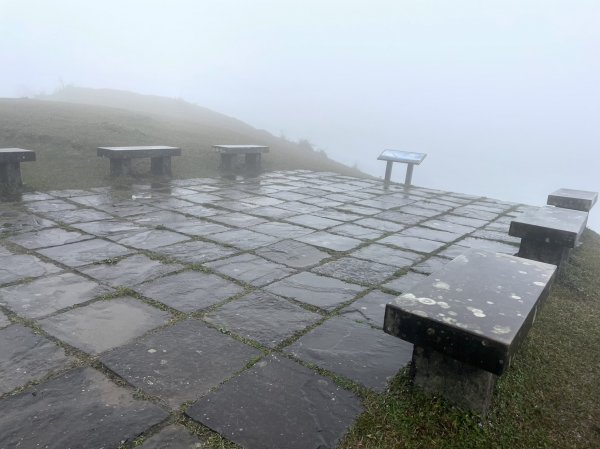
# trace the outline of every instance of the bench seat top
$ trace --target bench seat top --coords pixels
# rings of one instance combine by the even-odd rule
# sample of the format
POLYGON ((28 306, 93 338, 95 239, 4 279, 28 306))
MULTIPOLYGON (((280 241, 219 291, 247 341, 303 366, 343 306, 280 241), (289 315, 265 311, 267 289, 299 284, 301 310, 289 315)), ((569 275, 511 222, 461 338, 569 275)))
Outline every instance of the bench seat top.
POLYGON ((144 158, 145 157, 158 157, 181 156, 181 148, 168 146, 129 146, 127 147, 97 147, 97 156, 101 156, 116 159, 144 158))
POLYGON ((509 235, 517 237, 552 241, 571 248, 574 248, 577 241, 585 228, 587 221, 588 213, 586 212, 549 206, 544 206, 534 210, 528 211, 511 221, 509 231, 509 235))
POLYGON ((549 205, 582 211, 589 211, 593 207, 597 200, 598 196, 598 192, 569 189, 562 188, 553 192, 548 196, 547 203, 549 205))
POLYGON ((387 149, 382 152, 378 158, 380 160, 405 163, 418 165, 424 160, 427 155, 426 153, 411 152, 396 150, 387 149))
POLYGON ((511 358, 533 323, 538 306, 547 296, 556 271, 556 266, 514 256, 471 249, 456 258, 386 306, 384 325, 385 332, 422 347, 430 347, 453 358, 499 375, 510 365, 511 358))
POLYGON ((213 145, 213 151, 223 154, 249 154, 268 153, 269 151, 269 146, 253 145, 213 145))
POLYGON ((36 153, 35 151, 18 148, 0 148, 0 164, 19 162, 34 161, 36 160, 36 153))

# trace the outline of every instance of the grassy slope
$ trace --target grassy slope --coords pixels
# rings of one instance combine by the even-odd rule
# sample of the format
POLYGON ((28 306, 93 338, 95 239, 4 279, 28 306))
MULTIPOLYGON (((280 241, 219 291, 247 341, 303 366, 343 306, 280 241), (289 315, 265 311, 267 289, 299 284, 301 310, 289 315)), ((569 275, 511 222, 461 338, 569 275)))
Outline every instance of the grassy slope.
MULTIPOLYGON (((181 146, 184 155, 173 159, 173 172, 175 178, 185 178, 217 175, 218 156, 211 152, 211 145, 219 143, 236 144, 248 143, 269 145, 272 151, 262 159, 265 170, 302 168, 331 171, 358 176, 365 176, 359 172, 329 159, 322 153, 313 151, 310 146, 291 142, 253 128, 242 122, 182 101, 121 92, 85 89, 69 89, 43 100, 19 99, 0 99, 0 147, 19 147, 36 150, 37 162, 21 164, 25 183, 31 188, 38 190, 99 186, 108 184, 108 160, 96 157, 96 146, 157 145, 181 146)), ((145 173, 149 166, 149 160, 139 160, 135 165, 139 173, 145 173)))
POLYGON ((485 423, 450 406, 440 399, 429 397, 409 387, 406 372, 397 375, 390 390, 386 395, 372 395, 366 398, 367 409, 341 448, 354 448, 393 449, 409 448, 599 448, 600 443, 600 275, 600 235, 586 229, 582 246, 575 251, 565 273, 554 285, 548 300, 542 309, 525 343, 519 352, 510 370, 499 380, 495 394, 493 411, 485 423))

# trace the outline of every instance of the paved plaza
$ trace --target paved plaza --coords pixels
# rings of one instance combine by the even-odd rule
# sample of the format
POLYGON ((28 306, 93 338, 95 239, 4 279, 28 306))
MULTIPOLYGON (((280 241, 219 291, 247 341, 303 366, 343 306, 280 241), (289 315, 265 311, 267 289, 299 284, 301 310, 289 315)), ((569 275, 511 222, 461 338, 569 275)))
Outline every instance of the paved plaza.
POLYGON ((302 449, 335 447, 363 410, 361 400, 366 391, 384 393, 390 379, 410 361, 413 346, 381 331, 386 303, 470 247, 511 254, 517 253, 519 240, 508 235, 509 224, 526 206, 479 197, 415 187, 406 190, 395 184, 385 191, 381 181, 298 170, 267 173, 257 178, 233 181, 205 178, 172 181, 168 184, 25 193, 19 202, 0 203, 0 448, 128 448, 140 442, 143 449, 215 447, 216 434, 240 447, 302 449))

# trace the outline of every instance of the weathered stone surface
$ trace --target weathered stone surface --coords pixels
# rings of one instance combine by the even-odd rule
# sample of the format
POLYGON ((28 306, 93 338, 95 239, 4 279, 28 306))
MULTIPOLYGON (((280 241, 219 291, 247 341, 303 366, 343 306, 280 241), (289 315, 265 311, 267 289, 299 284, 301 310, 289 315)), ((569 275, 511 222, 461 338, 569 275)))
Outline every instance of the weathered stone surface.
POLYGON ((294 299, 305 303, 310 304, 325 310, 332 310, 341 304, 351 299, 359 293, 363 288, 358 285, 345 282, 335 279, 306 272, 303 272, 295 275, 269 285, 265 289, 275 294, 294 299))
POLYGON ((353 249, 362 244, 361 240, 334 234, 323 231, 319 231, 307 235, 295 238, 298 241, 334 251, 344 252, 353 249))
POLYGON ((585 211, 589 211, 593 207, 597 200, 598 196, 598 192, 567 189, 562 188, 551 193, 548 197, 547 204, 563 208, 585 211))
POLYGON ((40 335, 35 334, 32 330, 20 325, 13 325, 0 330, 0 395, 22 386, 31 381, 37 380, 54 371, 65 367, 73 360, 65 355, 64 350, 40 335))
POLYGON ((230 440, 248 449, 270 448, 283 449, 334 448, 363 409, 360 402, 353 394, 338 387, 331 381, 287 359, 271 356, 209 394, 188 409, 186 414, 195 420, 211 428, 230 440))
POLYGON ((178 233, 162 230, 148 230, 144 231, 128 233, 117 236, 108 237, 120 244, 138 249, 142 249, 151 250, 162 246, 166 246, 184 241, 189 240, 189 237, 178 233))
POLYGON ((337 226, 330 229, 329 228, 329 232, 363 240, 371 240, 380 238, 385 232, 374 229, 350 223, 337 226))
POLYGON ((412 267, 413 270, 422 273, 426 274, 430 274, 440 269, 450 261, 449 259, 441 257, 436 256, 432 256, 420 262, 412 267))
POLYGON ((20 232, 26 232, 50 227, 55 225, 55 223, 49 220, 30 214, 24 213, 20 210, 2 207, 4 208, 0 212, 0 235, 7 233, 20 232))
POLYGON ((73 210, 49 212, 45 213, 46 216, 58 222, 69 224, 88 222, 108 219, 112 219, 112 216, 104 212, 93 209, 82 208, 73 210))
POLYGON ((351 257, 345 257, 326 263, 311 270, 316 273, 325 275, 351 282, 366 284, 380 284, 395 273, 398 269, 396 267, 362 259, 351 257))
POLYGON ((167 264, 154 260, 148 258, 147 256, 138 254, 122 259, 116 263, 106 264, 98 264, 80 269, 82 273, 99 280, 112 286, 123 286, 128 287, 180 270, 184 266, 177 264, 167 264))
POLYGON ((434 219, 425 221, 421 223, 421 226, 442 231, 450 232, 450 233, 462 235, 468 234, 476 229, 475 227, 465 225, 451 222, 443 219, 448 216, 446 214, 438 219, 434 219))
POLYGON ((205 317, 206 321, 220 328, 224 328, 240 336, 257 341, 265 346, 274 347, 287 338, 317 321, 322 317, 318 314, 310 312, 288 302, 284 299, 266 292, 258 291, 226 304, 217 310, 212 312, 205 317))
POLYGON ((386 388, 388 380, 410 361, 412 356, 412 344, 401 342, 394 338, 374 329, 367 325, 339 317, 334 317, 303 336, 286 350, 299 359, 310 362, 378 391, 382 391, 386 388))
POLYGON ((343 222, 344 223, 353 221, 359 219, 363 218, 363 216, 358 214, 354 214, 349 212, 332 209, 325 209, 318 211, 314 212, 313 215, 334 220, 343 222))
POLYGON ((36 249, 45 247, 56 246, 90 239, 94 237, 90 235, 85 235, 77 232, 69 231, 59 228, 50 228, 29 233, 20 234, 14 237, 9 238, 8 240, 21 246, 28 249, 36 249))
POLYGON ((314 215, 305 214, 301 215, 297 215, 284 219, 287 221, 299 225, 311 228, 317 230, 321 230, 325 229, 342 224, 342 222, 337 220, 333 220, 328 218, 321 217, 314 215))
POLYGON ((287 276, 296 271, 286 267, 247 253, 237 256, 209 263, 206 266, 220 273, 246 283, 256 286, 262 286, 287 276))
POLYGON ((161 430, 158 434, 146 439, 139 449, 198 449, 206 447, 200 440, 191 434, 183 427, 175 425, 171 425, 161 430))
POLYGON ((495 252, 509 254, 514 254, 518 251, 518 247, 510 244, 483 239, 476 238, 472 237, 468 237, 457 242, 459 245, 471 248, 481 249, 482 250, 495 252))
POLYGON ((409 271, 409 272, 383 285, 383 287, 402 293, 409 291, 410 287, 425 279, 428 276, 425 274, 417 273, 413 271, 409 271))
POLYGON ((484 226, 490 221, 486 220, 479 219, 450 214, 447 214, 437 218, 437 220, 443 222, 443 221, 456 224, 477 228, 484 226))
POLYGON ((173 408, 178 407, 183 402, 197 399, 241 369, 253 358, 262 355, 260 351, 237 341, 230 337, 210 328, 200 321, 189 319, 150 335, 137 341, 111 351, 101 356, 102 362, 129 382, 147 393, 163 398, 173 408))
POLYGON ((453 214, 469 218, 474 218, 479 220, 490 221, 495 219, 500 213, 486 211, 476 207, 470 205, 466 205, 460 207, 453 210, 453 214))
POLYGON ((280 238, 267 235, 245 229, 238 229, 214 234, 207 237, 212 240, 230 245, 245 250, 250 250, 269 245, 281 239, 280 238))
POLYGON ((0 329, 1 329, 10 325, 11 324, 10 321, 6 315, 0 311, 0 329))
POLYGON ((403 231, 402 234, 404 236, 416 237, 424 239, 437 241, 445 243, 451 242, 463 236, 460 234, 438 230, 431 229, 419 226, 414 226, 416 227, 411 227, 403 231))
POLYGON ((290 239, 306 235, 314 232, 314 230, 301 226, 280 222, 266 222, 249 228, 250 230, 280 238, 290 239))
POLYGON ((92 354, 97 354, 124 344, 150 330, 166 323, 171 316, 169 313, 156 309, 130 297, 125 297, 108 301, 100 301, 44 319, 39 322, 46 332, 75 347, 92 354))
POLYGON ((520 238, 511 236, 508 234, 507 230, 498 231, 485 228, 477 230, 471 234, 472 237, 500 241, 512 244, 519 245, 521 240, 520 238))
MULTIPOLYGON (((283 209, 288 210, 293 212, 298 216, 308 217, 305 219, 310 220, 312 216, 314 221, 314 215, 307 215, 321 210, 323 209, 320 207, 301 202, 294 202, 285 202, 277 205, 277 207, 283 209), (302 215, 297 215, 298 214, 304 214, 302 215)), ((298 223, 302 225, 304 223, 298 223)), ((313 225, 309 227, 314 227, 313 225)))
POLYGON ((265 258, 291 267, 300 269, 309 267, 317 264, 326 258, 330 257, 329 254, 324 252, 304 243, 293 240, 284 240, 256 250, 257 254, 265 258))
POLYGON ((379 213, 373 217, 378 219, 390 221, 398 223, 405 225, 410 226, 414 225, 426 219, 426 217, 411 214, 400 211, 387 211, 379 213))
POLYGON ((187 271, 181 273, 162 277, 154 281, 137 286, 135 289, 143 295, 186 313, 194 312, 225 300, 242 292, 243 288, 218 276, 195 271, 187 271))
POLYGON ((100 295, 110 292, 109 288, 100 285, 81 276, 70 273, 63 273, 38 279, 26 284, 20 284, 0 289, 0 305, 8 307, 18 315, 29 318, 37 318, 48 315, 64 308, 88 301, 100 295))
POLYGON ((341 210, 361 215, 366 216, 372 216, 380 213, 381 209, 364 206, 359 205, 355 204, 345 204, 336 208, 341 210))
POLYGON ((197 241, 188 241, 173 245, 156 248, 153 252, 176 260, 184 263, 193 264, 200 264, 230 256, 237 254, 239 250, 229 248, 209 242, 197 241))
POLYGON ((378 241, 378 243, 386 244, 395 246, 412 251, 415 251, 425 253, 429 253, 435 251, 444 246, 443 242, 434 241, 416 237, 405 236, 404 233, 386 237, 378 241))
POLYGON ((124 234, 137 231, 143 231, 148 229, 133 223, 119 219, 113 219, 109 220, 104 220, 73 224, 73 227, 81 230, 87 233, 102 237, 106 237, 124 234))
POLYGON ((29 202, 26 204, 26 208, 31 212, 36 213, 42 213, 56 211, 60 211, 67 210, 76 209, 77 206, 59 199, 54 199, 50 200, 29 202))
POLYGON ((386 304, 390 303, 395 297, 395 295, 388 294, 378 290, 374 290, 350 305, 340 311, 341 315, 352 320, 364 322, 376 327, 382 328, 384 317, 386 304))
POLYGON ((224 224, 228 226, 243 228, 249 227, 257 225, 266 221, 265 219, 239 212, 230 213, 217 215, 212 216, 210 219, 224 224))
POLYGON ((147 429, 165 419, 168 415, 163 409, 149 402, 134 399, 130 392, 118 387, 101 374, 91 368, 81 368, 69 372, 58 378, 54 379, 16 395, 0 401, 0 443, 0 447, 7 448, 21 447, 26 448, 46 447, 54 449, 71 448, 116 448, 124 442, 131 441, 147 429))
POLYGON ((410 266, 417 261, 423 258, 422 255, 412 252, 388 247, 383 245, 375 244, 371 244, 351 253, 350 256, 367 260, 374 262, 385 261, 386 265, 390 265, 399 269, 410 266))
POLYGON ((43 262, 36 257, 28 255, 8 255, 6 256, 0 256, 0 285, 17 281, 32 277, 39 277, 45 275, 59 272, 62 269, 52 264, 43 262))
POLYGON ((250 214, 275 220, 282 219, 296 215, 298 213, 284 209, 276 207, 268 206, 251 209, 247 211, 250 214))
POLYGON ((38 252, 65 265, 72 267, 77 267, 130 254, 132 251, 126 247, 99 239, 94 239, 38 250, 38 252))
POLYGON ((379 230, 384 233, 391 232, 399 232, 403 230, 405 226, 391 221, 383 220, 376 218, 365 218, 355 221, 355 224, 379 230))

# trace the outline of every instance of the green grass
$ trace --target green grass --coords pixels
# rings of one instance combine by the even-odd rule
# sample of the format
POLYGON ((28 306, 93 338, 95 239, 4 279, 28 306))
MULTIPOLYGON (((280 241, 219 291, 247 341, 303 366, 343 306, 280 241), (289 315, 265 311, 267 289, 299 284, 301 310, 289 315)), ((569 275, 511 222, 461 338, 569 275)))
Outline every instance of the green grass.
POLYGON ((551 293, 513 364, 506 374, 499 379, 495 393, 492 411, 485 420, 457 409, 439 398, 426 395, 410 386, 406 372, 400 373, 393 381, 388 393, 381 395, 372 394, 365 398, 366 410, 340 447, 344 449, 355 448, 391 449, 412 448, 599 448, 600 442, 600 235, 586 229, 583 238, 583 245, 575 251, 565 272, 554 284, 551 293))

